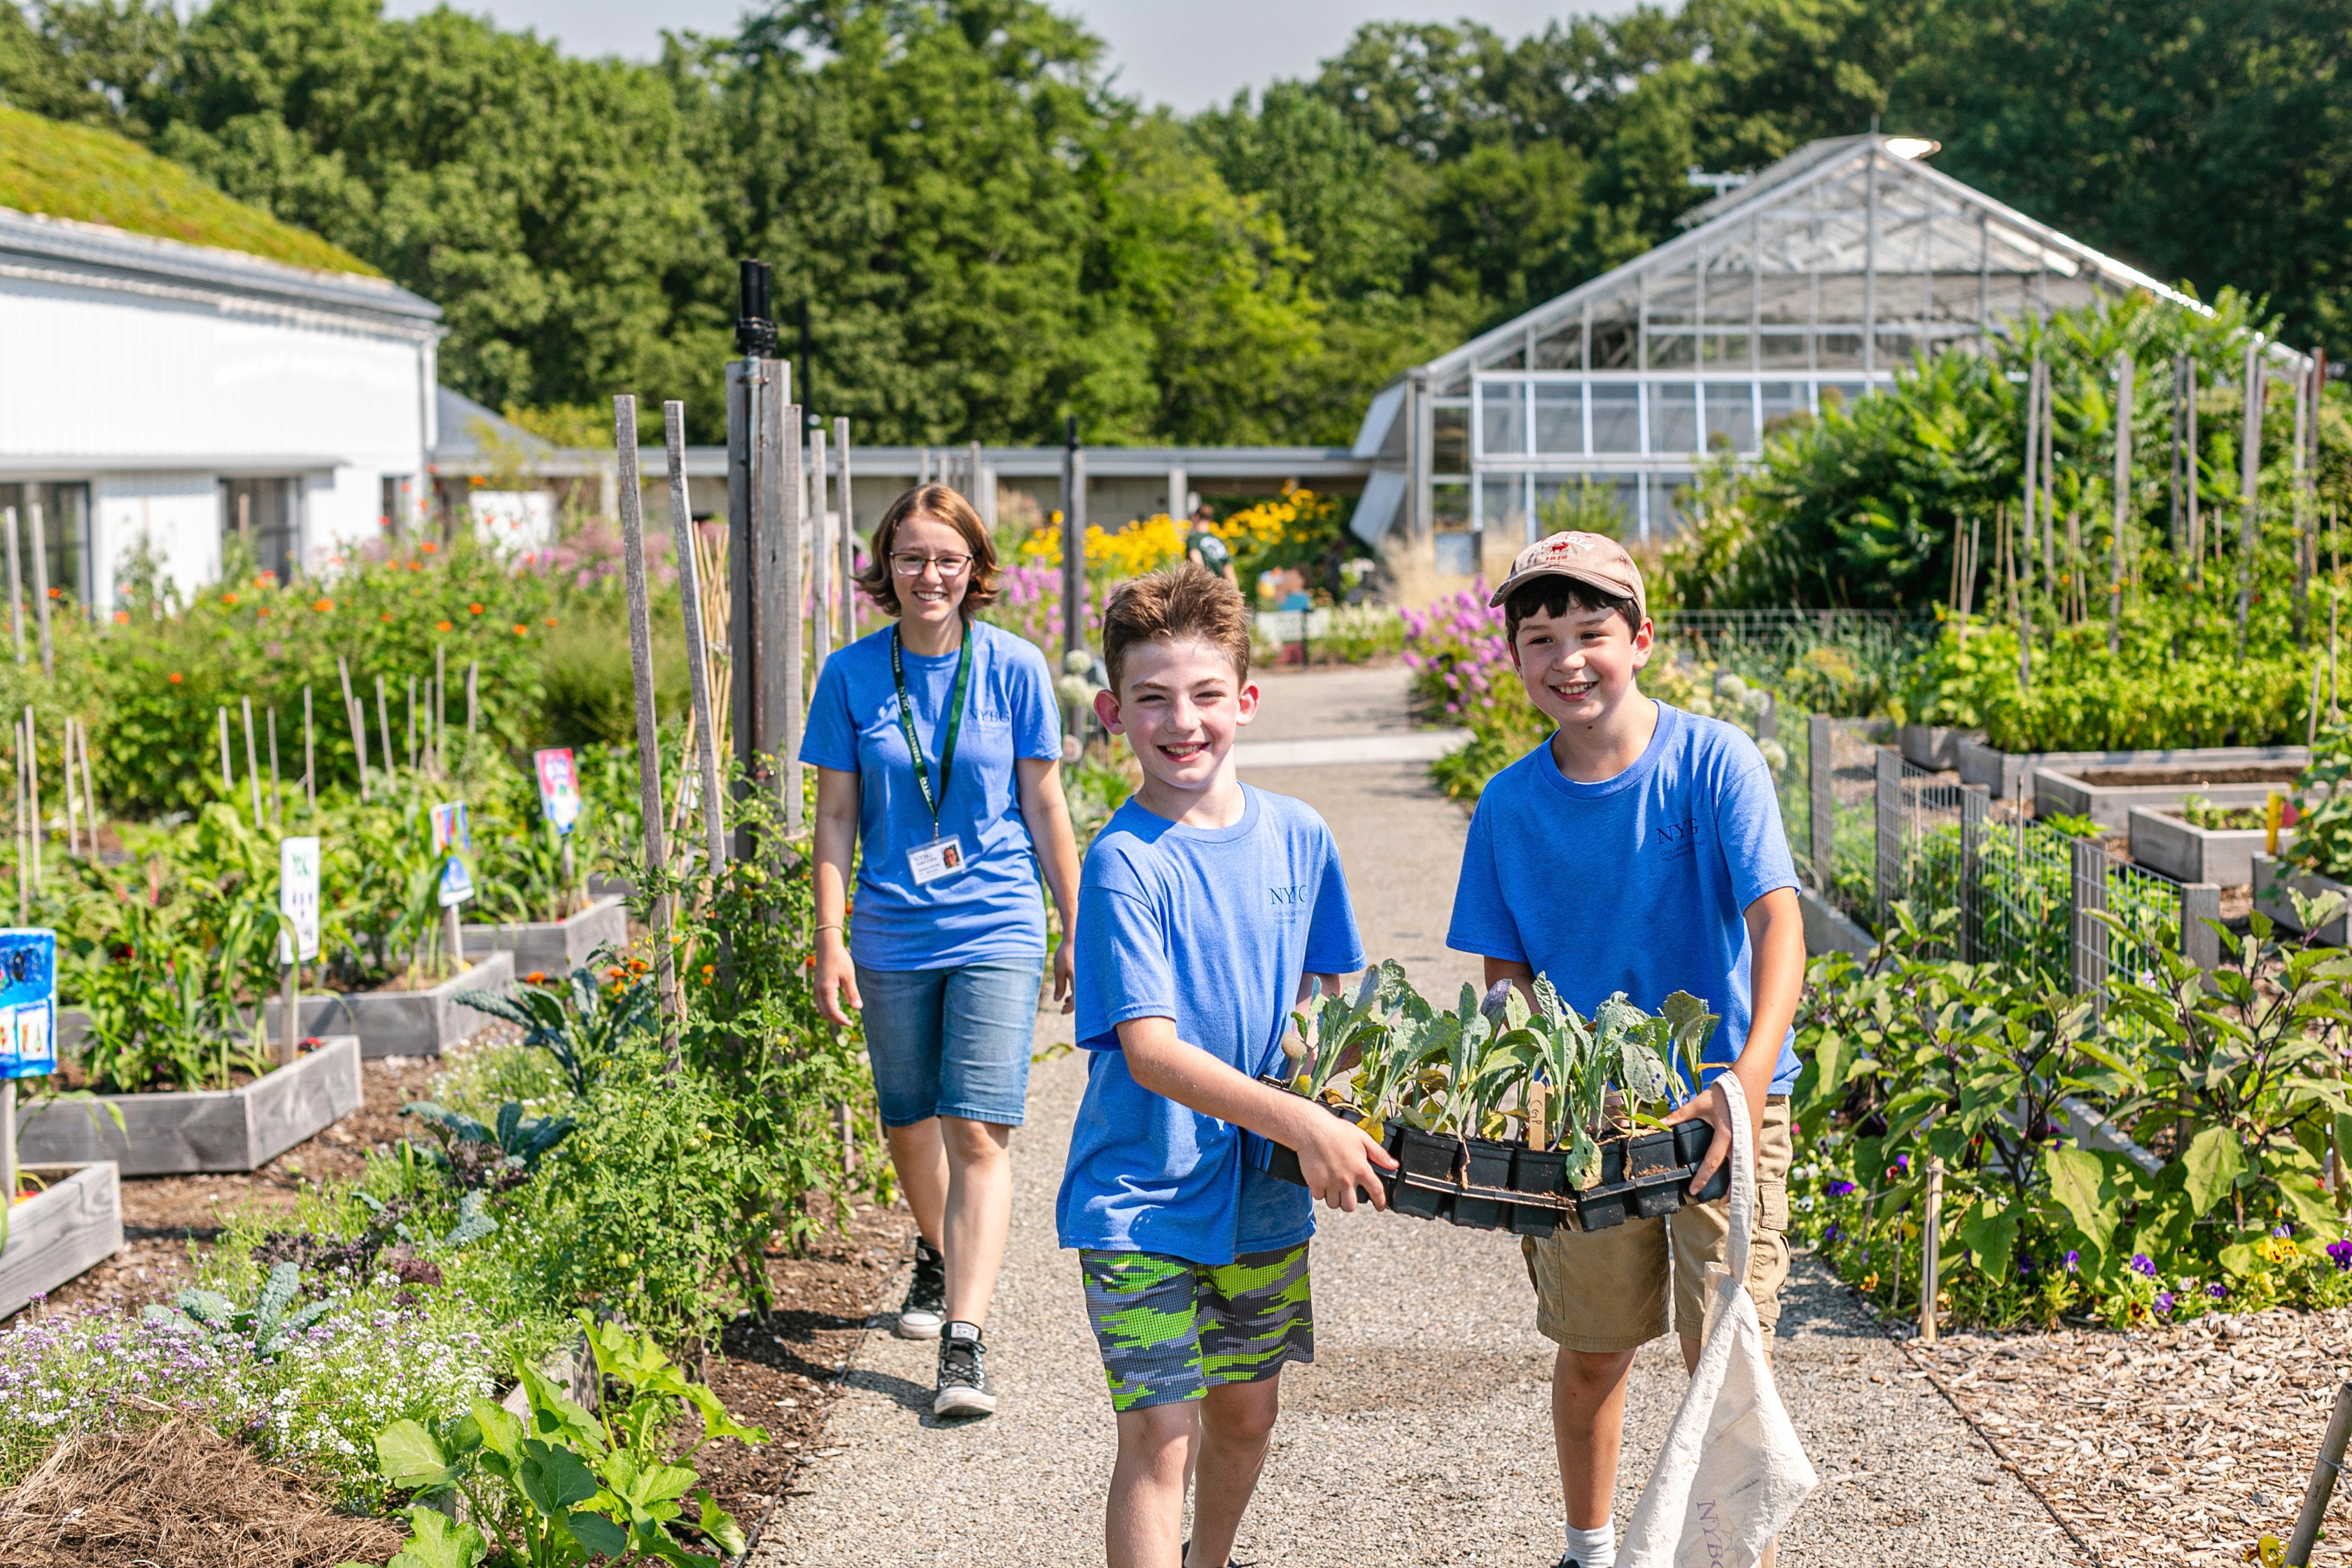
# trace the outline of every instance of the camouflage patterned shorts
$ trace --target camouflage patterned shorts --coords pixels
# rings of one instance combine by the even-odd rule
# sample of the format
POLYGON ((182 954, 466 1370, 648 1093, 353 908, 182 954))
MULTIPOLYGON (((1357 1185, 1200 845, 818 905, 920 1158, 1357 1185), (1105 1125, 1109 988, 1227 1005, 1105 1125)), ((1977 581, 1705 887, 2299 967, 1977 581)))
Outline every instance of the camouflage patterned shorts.
POLYGON ((1122 1412, 1202 1397, 1212 1385, 1258 1381, 1275 1376, 1286 1362, 1312 1363, 1314 1345, 1307 1243, 1291 1248, 1245 1256, 1226 1266, 1202 1265, 1166 1255, 1081 1250, 1088 1316, 1102 1356, 1115 1410, 1122 1412))

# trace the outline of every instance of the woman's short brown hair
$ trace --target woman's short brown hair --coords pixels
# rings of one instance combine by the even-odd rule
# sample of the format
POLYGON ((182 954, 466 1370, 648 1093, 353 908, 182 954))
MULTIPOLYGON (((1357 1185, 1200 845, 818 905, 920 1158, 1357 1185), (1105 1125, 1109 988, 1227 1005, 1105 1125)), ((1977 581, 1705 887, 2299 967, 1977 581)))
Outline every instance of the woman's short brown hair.
POLYGON ((971 503, 951 486, 928 483, 907 489, 889 505, 872 534, 866 567, 856 577, 857 585, 874 603, 894 616, 900 613, 890 560, 899 526, 909 518, 924 517, 953 527, 964 540, 972 560, 961 610, 966 617, 994 601, 998 586, 998 562, 990 532, 971 503))

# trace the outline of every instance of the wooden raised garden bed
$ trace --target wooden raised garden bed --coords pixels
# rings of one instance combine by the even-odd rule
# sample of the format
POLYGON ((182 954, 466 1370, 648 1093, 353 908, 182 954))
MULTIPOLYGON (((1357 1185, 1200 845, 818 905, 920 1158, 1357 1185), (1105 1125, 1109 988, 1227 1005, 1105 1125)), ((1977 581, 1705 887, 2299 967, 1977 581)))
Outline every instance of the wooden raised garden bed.
MULTIPOLYGON (((2031 781, 2032 770, 2041 769, 2078 776, 2084 770, 2152 769, 2177 770, 2226 769, 2292 763, 2297 773, 2307 760, 2307 749, 2300 746, 2189 748, 2171 750, 2012 753, 2000 751, 1979 741, 1959 738, 1954 743, 1962 784, 1985 786, 2000 798, 2010 798, 2031 781)), ((2110 826, 2121 829, 2128 805, 2162 805, 2163 801, 2138 798, 2119 808, 2110 826)), ((2194 793, 2219 799, 2211 789, 2192 785, 2180 789, 2174 800, 2194 793)))
POLYGON ((360 1109, 363 1100, 361 1041, 352 1035, 327 1038, 292 1063, 234 1089, 124 1094, 100 1097, 97 1102, 53 1101, 19 1121, 19 1158, 36 1163, 73 1164, 110 1160, 123 1176, 251 1171, 360 1109), (120 1127, 108 1108, 121 1114, 120 1127))
MULTIPOLYGON (((2210 829, 2196 826, 2171 812, 2136 806, 2129 813, 2129 845, 2133 860, 2183 883, 2210 883, 2224 887, 2246 887, 2252 879, 2252 858, 2267 843, 2264 828, 2210 829)), ((2278 838, 2282 851, 2290 847, 2295 837, 2293 828, 2282 828, 2278 838)))
POLYGON ((2347 906, 2311 934, 2316 942, 2341 947, 2347 945, 2347 921, 2352 921, 2352 885, 2285 864, 2258 850, 2251 856, 2253 907, 2293 932, 2304 931, 2285 889, 2291 886, 2312 899, 2334 892, 2347 899, 2347 906))
POLYGON ((113 1163, 104 1162, 80 1165, 25 1164, 20 1169, 48 1183, 47 1189, 12 1207, 5 1249, 0 1252, 0 1319, 20 1310, 37 1295, 46 1295, 120 1250, 123 1243, 119 1176, 113 1163))
POLYGON ((565 974, 585 963, 601 947, 623 948, 627 942, 627 912, 622 898, 615 893, 595 898, 587 909, 561 921, 467 925, 464 929, 465 951, 475 955, 499 950, 511 953, 516 972, 565 974))
POLYGON ((1932 771, 1957 770, 1959 766, 1959 751, 1963 742, 1982 746, 1984 731, 1950 726, 1902 725, 1898 730, 1898 742, 1903 757, 1916 766, 1932 771))
MULTIPOLYGON (((300 1000, 300 1028, 306 1036, 355 1035, 359 1039, 362 1058, 432 1056, 472 1037, 490 1022, 487 1016, 457 1000, 459 993, 478 990, 501 995, 511 989, 515 972, 514 954, 503 951, 485 953, 467 969, 425 990, 304 994, 300 1000)), ((280 1037, 282 1009, 274 999, 268 1005, 266 1028, 271 1039, 280 1037)))
POLYGON ((2236 756, 2224 759, 2221 750, 2202 753, 2171 753, 2177 757, 2202 756, 2200 761, 2104 764, 2044 763, 2031 773, 2037 816, 2055 812, 2088 817, 2109 830, 2124 830, 2134 807, 2162 809, 2178 806, 2193 795, 2220 806, 2262 805, 2271 794, 2290 792, 2308 760, 2305 747, 2229 748, 2236 756))

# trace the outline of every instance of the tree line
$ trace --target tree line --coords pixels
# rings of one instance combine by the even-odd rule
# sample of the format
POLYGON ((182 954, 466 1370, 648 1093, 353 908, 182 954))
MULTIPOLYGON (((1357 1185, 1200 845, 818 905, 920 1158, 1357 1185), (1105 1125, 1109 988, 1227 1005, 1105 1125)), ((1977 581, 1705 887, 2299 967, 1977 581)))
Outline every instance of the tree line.
POLYGON ((670 33, 656 63, 568 58, 549 42, 446 9, 388 21, 376 0, 217 0, 184 21, 167 0, 0 0, 0 99, 43 114, 111 125, 277 216, 320 233, 445 308, 444 381, 488 405, 561 413, 622 389, 688 399, 700 438, 717 429, 740 255, 772 260, 789 354, 806 300, 813 407, 851 416, 866 441, 1051 440, 1072 412, 1094 442, 1345 442, 1372 390, 1395 373, 1658 243, 1699 200, 1685 172, 1755 169, 1815 138, 1883 127, 1939 139, 1944 171, 2159 276, 2268 300, 2292 338, 2352 354, 2352 122, 2337 110, 2352 36, 2351 0, 1696 0, 1611 18, 1570 17, 1515 41, 1476 25, 1369 24, 1316 73, 1183 117, 1128 97, 1100 41, 1038 0, 780 0, 728 37, 670 33))

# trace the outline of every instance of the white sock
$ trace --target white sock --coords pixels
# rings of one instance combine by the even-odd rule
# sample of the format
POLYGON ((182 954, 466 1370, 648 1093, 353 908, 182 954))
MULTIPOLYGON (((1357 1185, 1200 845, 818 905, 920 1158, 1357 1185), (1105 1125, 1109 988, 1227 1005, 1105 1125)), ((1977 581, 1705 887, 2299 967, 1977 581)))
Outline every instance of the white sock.
POLYGON ((1605 1521, 1602 1524, 1591 1530, 1581 1530, 1570 1524, 1565 1526, 1567 1557, 1581 1568, 1615 1568, 1616 1546, 1612 1522, 1605 1521))

